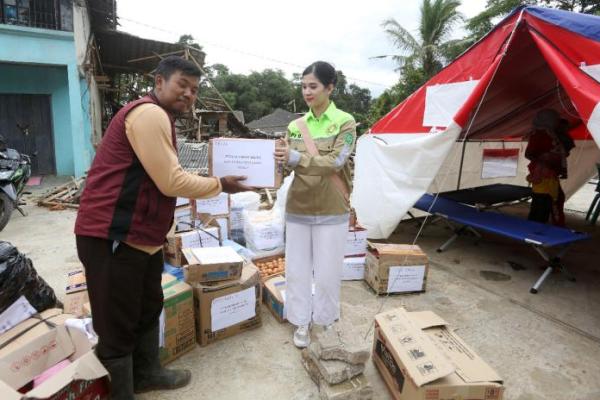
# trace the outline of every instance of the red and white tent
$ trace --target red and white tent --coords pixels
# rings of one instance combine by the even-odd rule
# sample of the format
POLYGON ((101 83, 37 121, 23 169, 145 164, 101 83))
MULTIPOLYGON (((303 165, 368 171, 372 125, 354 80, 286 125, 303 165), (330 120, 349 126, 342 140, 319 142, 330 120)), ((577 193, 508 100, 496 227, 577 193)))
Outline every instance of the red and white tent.
POLYGON ((389 236, 402 217, 425 192, 439 192, 496 183, 508 183, 527 186, 524 136, 531 131, 531 121, 538 110, 551 107, 569 121, 576 146, 569 157, 569 179, 561 183, 568 198, 597 172, 595 164, 600 161, 600 17, 537 7, 520 7, 515 10, 488 34, 375 124, 368 133, 361 137, 357 145, 354 190, 352 201, 361 223, 367 227, 371 238, 385 238, 389 236), (508 172, 501 172, 504 164, 508 167, 508 172))

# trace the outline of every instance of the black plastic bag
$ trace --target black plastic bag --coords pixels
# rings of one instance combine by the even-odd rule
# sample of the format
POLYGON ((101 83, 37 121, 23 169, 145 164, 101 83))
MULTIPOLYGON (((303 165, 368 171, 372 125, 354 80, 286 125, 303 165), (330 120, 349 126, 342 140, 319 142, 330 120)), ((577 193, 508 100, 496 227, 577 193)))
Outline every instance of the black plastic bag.
POLYGON ((62 307, 62 305, 57 299, 53 290, 37 273, 30 259, 20 252, 10 242, 0 241, 0 313, 2 313, 22 295, 24 295, 31 305, 39 312, 55 307, 62 307))

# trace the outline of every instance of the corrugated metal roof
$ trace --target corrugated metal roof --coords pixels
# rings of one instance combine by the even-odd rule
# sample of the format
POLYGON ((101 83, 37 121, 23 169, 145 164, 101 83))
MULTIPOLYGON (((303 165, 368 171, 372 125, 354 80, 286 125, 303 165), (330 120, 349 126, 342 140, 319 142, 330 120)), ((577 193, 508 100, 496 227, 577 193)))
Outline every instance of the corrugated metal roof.
MULTIPOLYGON (((160 59, 156 54, 163 55, 163 54, 176 52, 184 50, 184 46, 179 44, 163 42, 141 38, 124 32, 108 30, 96 32, 96 39, 99 49, 101 61, 104 70, 118 72, 129 71, 150 72, 155 68, 160 59), (152 57, 142 61, 132 62, 129 61, 146 57, 152 57)), ((197 58, 201 65, 203 65, 205 53, 201 52, 195 52, 194 56, 197 58)))

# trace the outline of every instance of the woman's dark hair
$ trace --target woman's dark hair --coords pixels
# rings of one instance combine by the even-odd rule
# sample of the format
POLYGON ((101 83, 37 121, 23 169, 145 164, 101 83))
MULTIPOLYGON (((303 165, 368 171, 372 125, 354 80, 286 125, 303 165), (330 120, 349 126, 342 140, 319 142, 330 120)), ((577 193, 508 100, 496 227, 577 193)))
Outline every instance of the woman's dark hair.
POLYGON ((195 77, 200 77, 201 73, 200 69, 193 63, 178 56, 168 56, 160 61, 155 71, 155 74, 163 76, 167 81, 172 74, 180 70, 182 74, 195 77))
POLYGON ((302 77, 312 73, 324 86, 328 86, 330 84, 336 85, 337 81, 337 74, 335 68, 330 64, 326 62, 322 61, 316 61, 307 67, 302 74, 302 77))

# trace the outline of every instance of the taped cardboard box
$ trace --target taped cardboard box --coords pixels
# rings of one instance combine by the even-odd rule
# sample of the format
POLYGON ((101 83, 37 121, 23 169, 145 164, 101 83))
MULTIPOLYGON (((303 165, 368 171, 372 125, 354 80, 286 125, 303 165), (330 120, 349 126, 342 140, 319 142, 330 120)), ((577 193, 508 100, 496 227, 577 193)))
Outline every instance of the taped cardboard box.
POLYGON ((214 342, 260 326, 262 322, 260 313, 261 287, 258 270, 253 264, 246 264, 243 269, 242 274, 239 280, 205 284, 193 284, 196 329, 197 341, 202 347, 214 342))
POLYGON ((202 219, 202 227, 184 231, 177 232, 172 229, 167 235, 165 244, 163 250, 165 261, 176 267, 180 267, 186 264, 186 260, 183 256, 182 249, 186 248, 209 247, 219 247, 221 244, 220 225, 211 216, 207 219, 202 219))
POLYGON ((89 315, 86 312, 83 307, 85 303, 89 302, 89 296, 87 290, 87 285, 84 269, 77 269, 67 273, 67 284, 65 290, 66 295, 65 295, 63 308, 65 313, 74 315, 78 317, 89 315))
POLYGON ((436 400, 455 399, 484 400, 499 400, 503 398, 504 388, 502 380, 495 371, 472 350, 458 335, 448 328, 447 323, 432 311, 416 312, 408 312, 401 307, 376 315, 373 354, 373 361, 395 400, 436 400))
POLYGON ((366 256, 365 275, 365 280, 370 287, 378 294, 393 293, 391 294, 420 292, 425 291, 429 264, 427 255, 416 245, 388 244, 369 242, 369 251, 366 256))
POLYGON ((285 301, 286 278, 280 275, 269 278, 265 281, 263 286, 263 302, 279 322, 282 323, 287 321, 284 307, 285 301))
POLYGON ((348 232, 345 250, 345 257, 358 256, 364 256, 367 252, 367 230, 357 225, 349 230, 348 232))
POLYGON ((67 328, 63 323, 73 315, 64 314, 58 309, 51 309, 40 313, 39 318, 30 318, 0 336, 0 397, 4 400, 14 400, 27 398, 46 399, 108 399, 108 373, 94 354, 91 344, 84 333, 76 329, 67 328), (32 380, 63 360, 67 360, 71 363, 33 389, 32 380))
POLYGON ((269 139, 218 138, 210 139, 209 146, 209 175, 221 177, 228 175, 246 176, 247 178, 244 184, 257 188, 279 188, 283 180, 283 165, 276 163, 273 156, 276 141, 269 139))
POLYGON ((176 207, 174 214, 174 218, 175 230, 177 232, 183 231, 187 231, 193 228, 195 219, 196 219, 195 208, 188 204, 183 206, 176 207))
POLYGON ((342 280, 350 281, 353 280, 363 280, 365 275, 365 270, 366 256, 360 257, 348 257, 344 258, 342 273, 342 280))
POLYGON ((227 246, 223 247, 200 248, 190 249, 183 249, 182 251, 187 263, 183 268, 185 281, 193 286, 199 283, 206 283, 227 280, 237 280, 241 277, 244 260, 233 248, 227 246))
POLYGON ((213 216, 222 216, 229 215, 230 211, 230 198, 229 194, 225 193, 221 193, 214 197, 206 199, 197 199, 192 202, 195 204, 195 209, 197 214, 207 214, 213 216))
POLYGON ((176 359, 187 352, 195 348, 196 344, 196 337, 194 317, 193 294, 191 286, 178 280, 173 275, 167 274, 162 274, 162 287, 164 299, 163 313, 160 318, 160 361, 164 365, 176 359))

